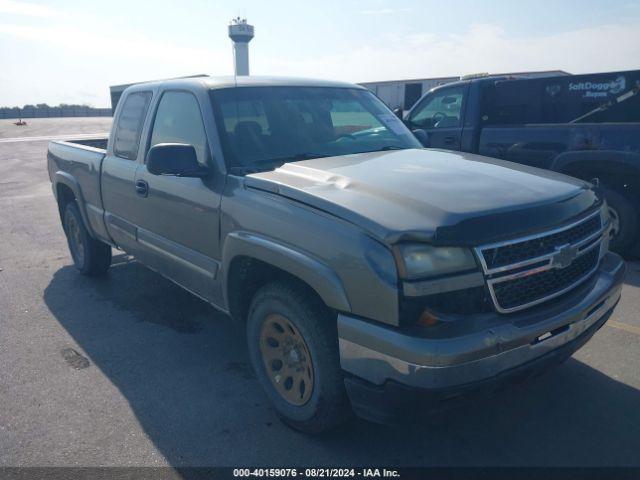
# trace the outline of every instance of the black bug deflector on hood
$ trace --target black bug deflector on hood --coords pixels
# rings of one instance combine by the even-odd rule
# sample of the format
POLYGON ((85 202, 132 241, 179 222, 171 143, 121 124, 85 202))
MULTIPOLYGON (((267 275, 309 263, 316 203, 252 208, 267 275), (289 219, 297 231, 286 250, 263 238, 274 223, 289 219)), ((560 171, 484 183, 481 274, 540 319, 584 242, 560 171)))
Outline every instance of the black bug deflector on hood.
POLYGON ((374 152, 309 160, 286 164, 272 171, 248 175, 245 180, 247 187, 269 191, 315 207, 358 225, 386 243, 391 244, 401 241, 426 241, 437 244, 460 245, 475 245, 548 228, 565 222, 596 206, 599 201, 595 193, 586 182, 553 172, 470 154, 428 149, 411 149, 396 151, 374 152))

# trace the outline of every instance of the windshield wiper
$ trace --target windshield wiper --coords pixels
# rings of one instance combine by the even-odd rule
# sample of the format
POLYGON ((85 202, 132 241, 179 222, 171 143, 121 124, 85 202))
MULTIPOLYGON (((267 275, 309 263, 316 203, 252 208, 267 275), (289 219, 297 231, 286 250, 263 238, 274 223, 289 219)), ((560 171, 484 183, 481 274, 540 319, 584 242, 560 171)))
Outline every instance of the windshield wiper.
MULTIPOLYGON (((230 172, 235 174, 244 175, 273 170, 281 166, 285 163, 293 161, 298 161, 307 160, 332 156, 332 154, 323 154, 311 152, 302 152, 292 155, 261 160, 260 160, 250 165, 242 166, 234 166, 230 167, 230 172)), ((376 149, 359 152, 352 152, 353 154, 366 153, 370 153, 379 151, 402 150, 407 148, 393 145, 387 145, 376 149)))
POLYGON ((355 152, 358 153, 369 153, 381 151, 402 150, 407 149, 407 147, 402 147, 394 145, 387 145, 382 147, 371 150, 368 150, 360 152, 355 152))
POLYGON ((248 165, 232 166, 229 171, 234 174, 243 175, 268 171, 275 169, 290 161, 299 161, 326 157, 330 155, 308 152, 304 152, 288 156, 259 160, 252 164, 248 165))
POLYGON ((292 155, 274 158, 267 159, 258 161, 257 164, 268 163, 274 163, 292 161, 297 161, 313 159, 326 157, 331 155, 325 154, 316 153, 308 152, 300 152, 292 155))
POLYGON ((241 175, 241 176, 273 170, 277 166, 265 166, 259 167, 255 166, 230 166, 228 170, 231 174, 236 175, 241 175))

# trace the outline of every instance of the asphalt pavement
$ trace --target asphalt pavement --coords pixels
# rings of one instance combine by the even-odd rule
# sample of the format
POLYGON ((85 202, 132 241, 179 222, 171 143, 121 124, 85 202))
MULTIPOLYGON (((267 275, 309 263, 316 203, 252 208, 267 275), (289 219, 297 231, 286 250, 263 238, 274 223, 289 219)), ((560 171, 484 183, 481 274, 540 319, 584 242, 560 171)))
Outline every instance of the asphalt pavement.
POLYGON ((242 327, 193 296, 119 252, 107 278, 91 279, 78 275, 72 266, 46 171, 47 137, 107 132, 109 118, 27 120, 27 127, 17 127, 7 120, 0 120, 0 193, 0 466, 290 466, 294 465, 497 466, 640 466, 640 263, 631 261, 621 303, 607 325, 567 363, 532 381, 487 400, 478 401, 407 426, 387 427, 355 420, 335 432, 310 438, 281 425, 251 371, 242 327))

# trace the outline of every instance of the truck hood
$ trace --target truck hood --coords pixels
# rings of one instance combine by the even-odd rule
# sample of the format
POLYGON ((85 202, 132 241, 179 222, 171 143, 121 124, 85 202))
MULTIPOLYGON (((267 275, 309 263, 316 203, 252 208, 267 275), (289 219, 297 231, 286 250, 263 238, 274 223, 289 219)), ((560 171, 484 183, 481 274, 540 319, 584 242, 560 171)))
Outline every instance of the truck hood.
POLYGON ((385 243, 391 244, 401 241, 428 241, 435 244, 462 245, 475 245, 546 228, 562 223, 597 204, 598 199, 587 183, 561 174, 471 154, 429 149, 403 150, 365 153, 288 163, 272 171, 248 175, 245 179, 246 187, 267 191, 312 206, 357 225, 385 243))

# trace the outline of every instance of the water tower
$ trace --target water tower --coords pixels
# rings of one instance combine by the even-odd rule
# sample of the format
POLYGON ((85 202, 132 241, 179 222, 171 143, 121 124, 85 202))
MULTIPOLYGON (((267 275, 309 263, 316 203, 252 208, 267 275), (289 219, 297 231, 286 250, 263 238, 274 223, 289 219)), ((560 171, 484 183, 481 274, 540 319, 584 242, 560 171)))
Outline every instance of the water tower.
POLYGON ((248 45, 254 36, 254 28, 252 25, 248 24, 246 18, 237 17, 232 20, 228 28, 228 32, 229 36, 233 42, 235 75, 249 75, 248 45))

